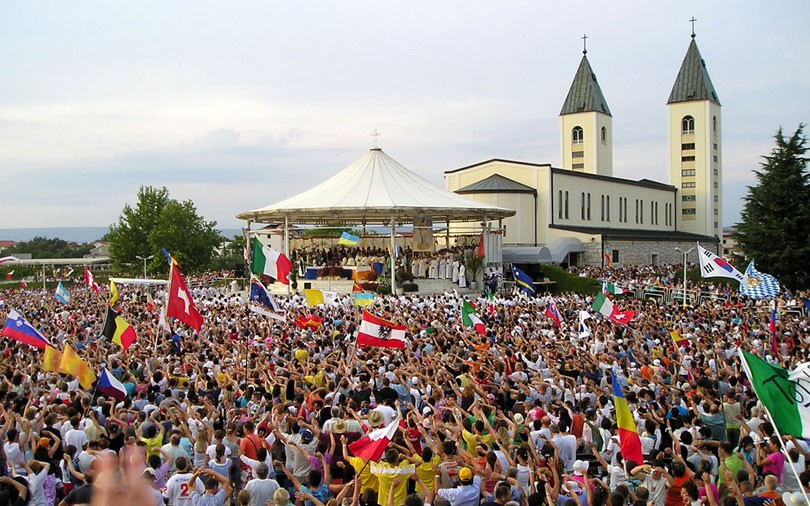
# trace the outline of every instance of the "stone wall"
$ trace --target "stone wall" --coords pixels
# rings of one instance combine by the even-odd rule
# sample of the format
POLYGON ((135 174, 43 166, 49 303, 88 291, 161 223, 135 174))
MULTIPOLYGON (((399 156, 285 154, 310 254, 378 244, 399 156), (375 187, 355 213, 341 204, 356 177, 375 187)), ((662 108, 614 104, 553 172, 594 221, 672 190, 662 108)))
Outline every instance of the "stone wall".
MULTIPOLYGON (((608 241, 607 243, 611 251, 618 250, 619 260, 612 263, 616 265, 650 265, 654 263, 660 264, 680 264, 683 260, 683 255, 676 248, 686 251, 696 246, 696 242, 633 241, 608 241)), ((585 249, 584 256, 584 264, 602 266, 603 256, 602 241, 596 241, 583 243, 585 249)), ((696 249, 688 255, 688 261, 694 263, 698 260, 696 249)), ((703 246, 716 253, 717 244, 707 244, 703 246)))

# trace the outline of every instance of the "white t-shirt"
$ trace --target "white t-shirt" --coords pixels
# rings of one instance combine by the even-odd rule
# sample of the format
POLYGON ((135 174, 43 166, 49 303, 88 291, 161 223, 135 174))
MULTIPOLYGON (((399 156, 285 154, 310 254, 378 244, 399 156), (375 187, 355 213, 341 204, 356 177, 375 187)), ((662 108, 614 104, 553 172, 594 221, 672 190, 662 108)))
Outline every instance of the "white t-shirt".
POLYGON ((192 495, 196 484, 196 490, 201 494, 204 493, 204 487, 198 478, 195 485, 189 484, 192 473, 183 473, 173 475, 167 482, 163 496, 168 499, 170 506, 193 506, 192 495))
POLYGON ((4 450, 7 462, 10 467, 13 466, 16 474, 22 476, 26 475, 26 469, 19 463, 25 459, 24 453, 22 452, 18 443, 17 442, 9 443, 8 442, 4 444, 4 450))

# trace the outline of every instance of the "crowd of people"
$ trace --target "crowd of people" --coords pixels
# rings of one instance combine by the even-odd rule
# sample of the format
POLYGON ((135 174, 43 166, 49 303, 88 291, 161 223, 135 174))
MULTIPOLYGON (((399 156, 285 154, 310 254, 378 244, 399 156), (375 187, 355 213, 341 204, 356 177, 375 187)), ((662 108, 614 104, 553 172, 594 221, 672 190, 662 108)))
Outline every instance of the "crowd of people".
MULTIPOLYGON (((487 328, 484 336, 463 324, 461 297, 454 293, 378 297, 367 310, 408 328, 405 349, 354 346, 363 311, 347 296, 330 306, 307 307, 305 297, 278 298, 288 311, 283 322, 249 311, 244 297, 224 289, 200 286, 191 292, 206 322, 199 333, 161 319, 161 293, 154 293, 155 307, 138 287, 120 286, 119 312, 136 330, 137 342, 126 351, 101 335, 108 299, 75 282, 69 306, 59 304, 50 292, 32 289, 3 293, 0 322, 13 307, 59 348, 69 344, 96 370, 105 367, 127 390, 122 402, 81 387, 75 377, 43 371, 41 351, 3 337, 0 433, 4 441, 0 474, 0 503, 37 506, 105 504, 209 506, 227 503, 256 506, 420 506, 424 504, 459 506, 586 506, 764 505, 801 504, 810 479, 806 464, 810 448, 801 438, 779 438, 740 369, 738 347, 788 368, 807 360, 809 321, 806 315, 786 315, 778 320, 776 340, 769 333, 767 310, 720 284, 695 287, 719 295, 694 306, 617 296, 613 303, 637 314, 629 326, 616 325, 590 310, 592 295, 568 293, 552 297, 563 318, 560 327, 544 315, 551 295, 498 294, 492 304, 482 297, 471 298, 487 328), (612 384, 620 384, 642 443, 643 461, 622 458, 612 384), (378 462, 354 456, 352 443, 397 426, 378 462), (311 313, 325 319, 316 330, 298 328, 294 321, 311 313), (672 329, 686 338, 675 345, 672 329)), ((671 268, 589 269, 589 276, 629 283, 675 283, 671 268)), ((780 307, 801 306, 802 293, 780 295, 780 307)))

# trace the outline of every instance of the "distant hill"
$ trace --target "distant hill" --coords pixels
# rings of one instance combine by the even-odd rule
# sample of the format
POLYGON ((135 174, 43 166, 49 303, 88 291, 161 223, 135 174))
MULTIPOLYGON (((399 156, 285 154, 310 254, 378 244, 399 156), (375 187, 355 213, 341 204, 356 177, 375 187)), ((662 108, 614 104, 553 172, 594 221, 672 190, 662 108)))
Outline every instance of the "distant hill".
MULTIPOLYGON (((22 242, 31 240, 35 237, 56 238, 70 242, 83 243, 98 241, 107 233, 108 227, 54 227, 52 228, 32 228, 0 229, 0 241, 9 241, 22 242)), ((220 232, 225 238, 230 239, 235 235, 241 235, 241 229, 220 229, 220 232)))

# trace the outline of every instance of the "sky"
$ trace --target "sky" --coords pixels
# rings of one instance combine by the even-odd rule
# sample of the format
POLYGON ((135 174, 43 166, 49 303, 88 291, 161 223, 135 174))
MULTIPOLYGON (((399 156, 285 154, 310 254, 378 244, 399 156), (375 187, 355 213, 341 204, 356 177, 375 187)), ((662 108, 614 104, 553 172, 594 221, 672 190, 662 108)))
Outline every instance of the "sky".
POLYGON ((698 44, 723 107, 724 226, 733 225, 738 219, 746 189, 780 125, 789 133, 810 119, 809 2, 712 1, 648 2, 626 0, 566 2, 516 1, 243 1, 0 1, 0 69, 0 179, 5 190, 0 198, 0 228, 106 226, 116 222, 124 203, 134 204, 140 185, 166 186, 176 200, 191 199, 205 218, 229 229, 243 226, 235 214, 268 205, 309 188, 349 165, 374 145, 372 131, 379 130, 378 146, 404 166, 444 188, 443 172, 496 157, 561 166, 559 112, 581 57, 583 33, 588 35, 588 56, 613 115, 614 176, 668 182, 667 110, 666 101, 690 41, 690 17, 695 16, 698 44))

